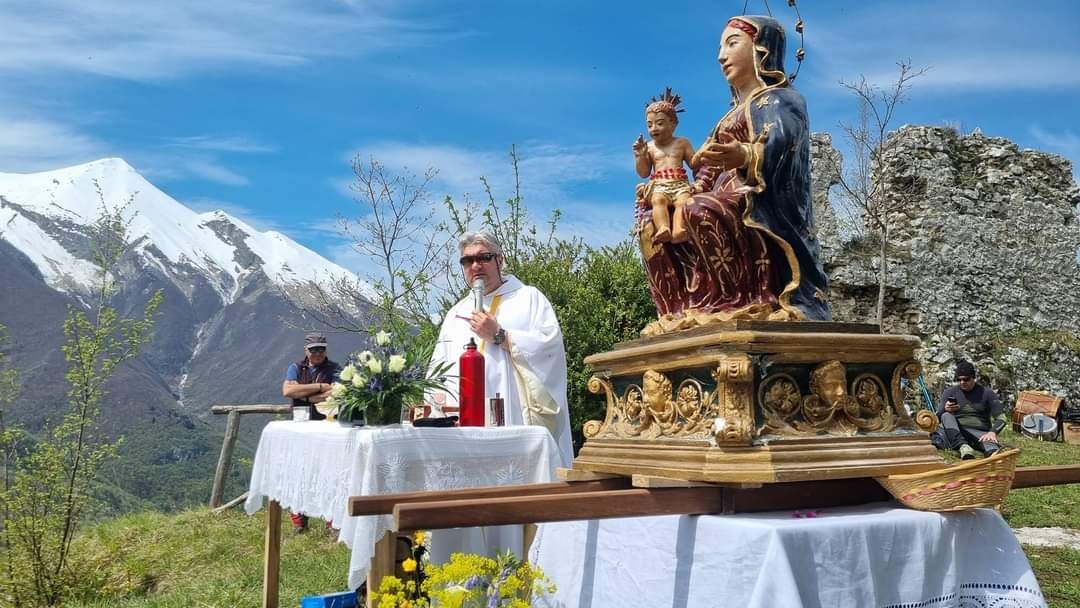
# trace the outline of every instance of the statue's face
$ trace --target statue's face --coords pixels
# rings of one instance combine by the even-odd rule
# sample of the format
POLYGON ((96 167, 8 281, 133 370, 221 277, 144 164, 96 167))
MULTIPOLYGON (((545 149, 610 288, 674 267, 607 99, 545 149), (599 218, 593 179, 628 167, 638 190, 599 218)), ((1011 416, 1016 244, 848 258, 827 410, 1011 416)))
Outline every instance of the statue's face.
POLYGON ((670 116, 662 112, 648 112, 646 115, 647 128, 651 138, 658 143, 665 143, 672 138, 675 128, 675 123, 670 116))
POLYGON ((756 81, 756 75, 754 67, 754 47, 752 38, 744 31, 735 27, 727 26, 721 35, 720 48, 718 59, 726 80, 737 89, 744 83, 756 81))

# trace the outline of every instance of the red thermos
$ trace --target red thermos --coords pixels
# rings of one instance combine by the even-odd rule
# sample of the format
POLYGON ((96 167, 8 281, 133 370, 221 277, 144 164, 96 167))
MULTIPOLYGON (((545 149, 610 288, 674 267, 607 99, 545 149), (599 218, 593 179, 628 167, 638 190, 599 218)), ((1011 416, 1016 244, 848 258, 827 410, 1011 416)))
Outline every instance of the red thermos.
POLYGON ((484 357, 477 349, 475 341, 471 338, 465 348, 465 352, 459 357, 459 426, 485 426, 485 384, 484 357))

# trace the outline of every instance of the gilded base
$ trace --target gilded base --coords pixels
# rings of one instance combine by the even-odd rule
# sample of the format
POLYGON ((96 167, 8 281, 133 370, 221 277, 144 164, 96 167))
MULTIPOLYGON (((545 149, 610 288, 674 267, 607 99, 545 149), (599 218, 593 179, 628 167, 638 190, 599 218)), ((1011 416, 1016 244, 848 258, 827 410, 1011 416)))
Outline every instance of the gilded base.
POLYGON ((707 482, 774 482, 832 479, 920 472, 943 465, 927 436, 937 419, 932 416, 910 417, 902 402, 921 370, 913 355, 919 340, 915 336, 879 335, 873 326, 836 324, 739 322, 620 344, 615 350, 586 358, 596 372, 588 388, 607 397, 606 419, 585 423, 586 442, 573 465, 574 470, 625 475, 639 474, 707 482))

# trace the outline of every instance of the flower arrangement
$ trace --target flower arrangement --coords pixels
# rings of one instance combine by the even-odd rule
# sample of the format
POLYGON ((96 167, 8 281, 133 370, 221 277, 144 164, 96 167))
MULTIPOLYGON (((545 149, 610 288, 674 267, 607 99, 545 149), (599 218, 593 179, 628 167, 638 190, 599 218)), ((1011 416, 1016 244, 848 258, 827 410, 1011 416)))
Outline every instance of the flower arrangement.
POLYGON ((426 370, 434 344, 432 340, 412 339, 406 348, 395 347, 393 337, 389 332, 381 331, 375 334, 375 348, 352 355, 340 372, 339 380, 333 384, 330 398, 319 405, 343 421, 363 419, 378 425, 399 422, 402 406, 420 402, 427 391, 434 390, 445 390, 446 374, 450 367, 446 362, 426 370))
POLYGON ((382 608, 529 608, 533 594, 554 593, 555 587, 539 568, 519 559, 509 551, 493 559, 473 554, 454 553, 447 564, 436 566, 425 565, 423 561, 425 532, 414 533, 413 556, 402 563, 402 571, 408 575, 405 580, 392 576, 384 577, 377 592, 372 595, 373 607, 382 608))

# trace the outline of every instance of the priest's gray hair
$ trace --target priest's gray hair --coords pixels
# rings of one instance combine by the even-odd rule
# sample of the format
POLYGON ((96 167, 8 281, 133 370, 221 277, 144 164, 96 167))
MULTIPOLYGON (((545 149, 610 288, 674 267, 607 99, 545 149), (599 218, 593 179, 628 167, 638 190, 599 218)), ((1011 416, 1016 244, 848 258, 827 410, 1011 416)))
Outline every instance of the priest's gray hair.
POLYGON ((463 234, 459 239, 459 252, 463 253, 465 248, 478 243, 485 245, 489 248, 491 252, 503 258, 503 250, 497 238, 490 231, 481 230, 479 231, 470 231, 463 234))

